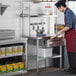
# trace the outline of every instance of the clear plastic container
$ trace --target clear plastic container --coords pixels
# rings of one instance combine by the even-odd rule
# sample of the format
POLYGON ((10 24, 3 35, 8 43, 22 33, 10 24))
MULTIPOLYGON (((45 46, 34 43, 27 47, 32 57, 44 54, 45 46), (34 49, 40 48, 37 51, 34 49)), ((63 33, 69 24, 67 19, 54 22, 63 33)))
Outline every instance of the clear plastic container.
POLYGON ((5 47, 0 47, 0 56, 5 56, 5 47))
POLYGON ((24 51, 23 46, 24 45, 19 45, 18 48, 18 52, 19 54, 23 54, 24 51))
POLYGON ((6 56, 12 55, 13 54, 12 47, 11 45, 10 47, 6 47, 6 56))
POLYGON ((14 46, 12 47, 13 53, 13 55, 17 55, 18 53, 18 46, 14 46))

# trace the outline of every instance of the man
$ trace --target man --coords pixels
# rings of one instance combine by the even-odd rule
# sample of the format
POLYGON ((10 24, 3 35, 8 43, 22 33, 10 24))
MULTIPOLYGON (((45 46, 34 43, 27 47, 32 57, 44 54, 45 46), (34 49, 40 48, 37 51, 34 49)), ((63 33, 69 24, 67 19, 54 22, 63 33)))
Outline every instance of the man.
POLYGON ((65 33, 66 45, 68 57, 70 67, 69 68, 67 71, 72 73, 76 73, 76 17, 72 10, 71 10, 66 6, 65 2, 59 1, 54 5, 58 8, 58 10, 64 13, 65 20, 64 18, 65 22, 65 24, 64 28, 56 33, 56 37, 60 35, 60 34, 64 32, 65 33))

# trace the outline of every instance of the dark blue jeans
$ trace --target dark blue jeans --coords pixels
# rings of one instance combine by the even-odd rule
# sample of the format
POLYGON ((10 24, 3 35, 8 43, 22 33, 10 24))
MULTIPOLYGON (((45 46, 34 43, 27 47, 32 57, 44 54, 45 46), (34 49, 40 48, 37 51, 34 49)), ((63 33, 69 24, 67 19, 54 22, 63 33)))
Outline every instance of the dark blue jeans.
POLYGON ((71 52, 66 53, 68 54, 68 58, 70 67, 71 69, 75 69, 76 71, 76 52, 71 53, 71 52))

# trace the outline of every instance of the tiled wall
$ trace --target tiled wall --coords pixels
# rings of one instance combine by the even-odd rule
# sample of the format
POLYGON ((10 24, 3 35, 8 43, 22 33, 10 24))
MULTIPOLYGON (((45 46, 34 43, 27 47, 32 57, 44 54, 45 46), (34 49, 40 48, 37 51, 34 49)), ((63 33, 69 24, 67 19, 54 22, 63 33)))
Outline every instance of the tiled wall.
POLYGON ((20 13, 20 7, 19 3, 20 5, 20 0, 0 0, 0 4, 1 3, 5 5, 9 5, 9 6, 5 11, 2 16, 1 14, 0 17, 0 29, 11 29, 15 30, 16 34, 15 34, 17 38, 19 37, 21 29, 20 28, 20 23, 21 23, 19 15, 20 13))

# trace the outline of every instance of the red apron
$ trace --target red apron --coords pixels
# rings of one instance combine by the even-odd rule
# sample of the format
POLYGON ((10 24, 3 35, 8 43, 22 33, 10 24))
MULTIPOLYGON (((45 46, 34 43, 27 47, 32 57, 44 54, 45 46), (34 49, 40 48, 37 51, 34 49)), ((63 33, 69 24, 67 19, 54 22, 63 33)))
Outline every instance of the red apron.
POLYGON ((68 30, 70 31, 65 32, 66 43, 66 47, 68 52, 75 52, 76 50, 76 30, 72 29, 68 30))

